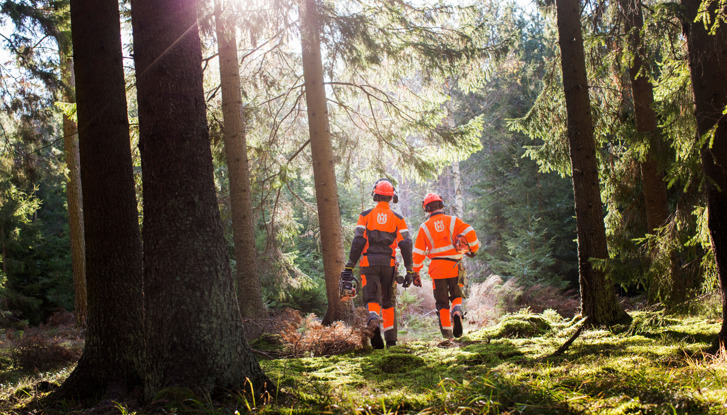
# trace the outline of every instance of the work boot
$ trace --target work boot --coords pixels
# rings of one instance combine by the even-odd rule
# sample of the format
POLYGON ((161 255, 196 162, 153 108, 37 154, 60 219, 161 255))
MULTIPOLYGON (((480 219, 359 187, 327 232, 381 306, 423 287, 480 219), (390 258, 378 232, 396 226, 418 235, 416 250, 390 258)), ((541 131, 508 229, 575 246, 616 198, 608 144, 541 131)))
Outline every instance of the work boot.
POLYGON ((376 315, 372 315, 369 319, 367 323, 367 331, 372 334, 370 339, 371 345, 374 349, 384 349, 384 341, 381 334, 381 330, 380 325, 381 319, 376 315))
POLYGON ((462 307, 459 305, 452 307, 451 316, 453 324, 453 333, 454 337, 458 338, 462 336, 463 332, 463 326, 462 322, 464 318, 463 317, 462 307))
POLYGON ((448 329, 442 329, 441 331, 444 338, 450 340, 454 338, 452 330, 448 329))
POLYGON ((461 337, 463 333, 463 330, 462 319, 461 315, 457 313, 453 317, 453 336, 457 338, 461 337))
POLYGON ((387 340, 386 343, 386 347, 389 348, 395 346, 396 346, 397 342, 396 340, 387 340))

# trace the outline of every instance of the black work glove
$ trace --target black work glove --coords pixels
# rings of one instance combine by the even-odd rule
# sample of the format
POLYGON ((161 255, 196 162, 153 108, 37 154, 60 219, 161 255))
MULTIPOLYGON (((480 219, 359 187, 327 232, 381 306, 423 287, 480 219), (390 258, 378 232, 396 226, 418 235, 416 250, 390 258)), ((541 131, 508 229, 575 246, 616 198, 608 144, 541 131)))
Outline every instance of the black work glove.
POLYGON ((412 284, 413 280, 413 275, 414 275, 413 271, 407 271, 406 275, 402 284, 403 287, 406 288, 410 286, 412 284))
POLYGON ((418 287, 422 287, 422 284, 420 276, 418 272, 412 272, 413 276, 412 281, 414 286, 418 287))
POLYGON ((476 257, 474 256, 477 255, 473 252, 468 252, 464 254, 470 258, 476 257))

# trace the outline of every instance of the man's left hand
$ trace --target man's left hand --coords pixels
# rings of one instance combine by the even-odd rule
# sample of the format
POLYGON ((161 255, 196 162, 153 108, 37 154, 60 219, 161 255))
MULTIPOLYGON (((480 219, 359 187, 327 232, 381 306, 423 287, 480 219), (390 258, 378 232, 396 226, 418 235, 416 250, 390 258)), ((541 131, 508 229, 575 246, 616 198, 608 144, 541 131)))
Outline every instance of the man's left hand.
POLYGON ((412 281, 413 285, 417 287, 422 287, 422 284, 419 272, 413 272, 413 276, 412 281))

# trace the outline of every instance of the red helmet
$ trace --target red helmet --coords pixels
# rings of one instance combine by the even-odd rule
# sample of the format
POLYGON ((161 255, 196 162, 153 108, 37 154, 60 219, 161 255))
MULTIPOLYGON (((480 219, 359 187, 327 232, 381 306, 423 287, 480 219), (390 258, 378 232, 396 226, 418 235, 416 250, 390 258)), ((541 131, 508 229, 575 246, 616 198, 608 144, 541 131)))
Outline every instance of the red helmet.
POLYGON ((434 202, 438 201, 443 203, 443 199, 438 195, 435 193, 428 193, 423 200, 422 204, 422 208, 426 210, 426 206, 431 203, 434 202))
POLYGON ((380 179, 374 184, 373 194, 376 194, 386 196, 395 196, 395 190, 391 182, 386 179, 380 179))

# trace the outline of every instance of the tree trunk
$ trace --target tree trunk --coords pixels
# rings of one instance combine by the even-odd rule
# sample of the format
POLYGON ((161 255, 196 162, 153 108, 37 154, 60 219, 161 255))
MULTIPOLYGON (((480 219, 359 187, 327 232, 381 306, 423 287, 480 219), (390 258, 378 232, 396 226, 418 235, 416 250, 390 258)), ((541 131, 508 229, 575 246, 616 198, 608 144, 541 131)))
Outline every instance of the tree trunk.
POLYGON ((84 227, 86 246, 86 272, 88 295, 88 315, 85 348, 79 364, 53 397, 84 399, 102 397, 112 399, 139 395, 142 389, 143 341, 142 321, 143 317, 141 246, 131 157, 121 45, 118 2, 110 0, 71 0, 71 13, 76 85, 79 144, 82 175, 84 227))
POLYGON ((609 259, 607 248, 599 181, 587 80, 582 36, 580 22, 580 0, 556 0, 559 41, 561 56, 563 80, 567 111, 568 133, 576 214, 579 270, 582 313, 592 325, 610 324, 630 319, 618 302, 612 285, 605 274, 593 266, 591 259, 609 259))
MULTIPOLYGON (((699 136, 704 140, 701 149, 702 164, 705 177, 709 233, 716 264, 716 270, 720 284, 723 309, 723 322, 718 338, 723 348, 727 339, 727 157, 727 117, 723 114, 727 103, 727 27, 722 23, 716 30, 714 35, 709 35, 701 21, 694 23, 701 0, 681 0, 686 12, 683 28, 687 39, 688 57, 695 103, 695 112, 699 136)), ((718 2, 714 2, 709 12, 714 23, 718 2)))
MULTIPOLYGON (((67 198, 67 207, 69 218, 70 241, 74 291, 74 310, 76 318, 76 324, 80 327, 85 327, 87 315, 87 295, 85 269, 85 244, 83 236, 84 231, 82 203, 82 196, 78 134, 76 123, 64 114, 63 119, 64 150, 68 172, 66 192, 67 198)), ((59 45, 61 69, 61 78, 63 82, 63 99, 69 103, 75 103, 75 79, 73 75, 73 61, 70 54, 71 50, 69 40, 62 36, 58 41, 59 45)))
POLYGON ((268 381, 255 359, 245 338, 226 249, 214 185, 212 159, 206 119, 201 60, 201 48, 197 23, 197 2, 185 0, 132 0, 131 5, 138 97, 144 216, 143 223, 146 320, 148 361, 145 392, 148 399, 161 389, 174 386, 188 388, 201 395, 251 387, 260 394, 268 381))
POLYGON ((223 8, 222 0, 217 0, 215 5, 216 9, 216 32, 219 54, 223 118, 223 136, 227 161, 230 185, 230 198, 237 280, 237 292, 242 318, 262 317, 265 313, 258 270, 256 263, 255 237, 252 216, 252 208, 246 140, 238 62, 237 45, 234 26, 223 8))
POLYGON ((2 251, 2 267, 3 275, 7 275, 6 258, 6 251, 5 234, 4 223, 1 219, 0 222, 0 240, 2 251))
POLYGON ((344 256, 340 213, 335 172, 335 164, 331 142, 320 44, 320 24, 315 0, 300 0, 299 7, 301 22, 301 35, 303 66, 308 119, 316 194, 328 304, 328 308, 322 323, 328 324, 338 320, 352 322, 354 317, 350 306, 340 300, 338 290, 338 280, 345 263, 344 256))
MULTIPOLYGON (((634 111, 637 131, 644 134, 648 138, 649 148, 644 160, 640 165, 648 231, 653 234, 656 229, 666 224, 669 216, 669 209, 666 185, 664 181, 664 173, 655 156, 661 151, 662 137, 658 127, 657 115, 654 109, 654 98, 653 87, 647 76, 649 71, 648 65, 643 61, 644 48, 642 44, 640 32, 643 28, 643 18, 640 0, 620 0, 620 5, 624 18, 624 27, 627 37, 629 50, 633 57, 633 61, 629 71, 634 104, 634 111)), ((679 272, 677 253, 671 252, 670 259, 671 289, 667 301, 674 305, 680 305, 686 298, 686 292, 687 288, 683 273, 679 272)))
POLYGON ((461 218, 464 216, 464 201, 462 187, 462 178, 461 176, 459 162, 454 162, 451 167, 452 169, 452 177, 454 196, 454 215, 461 218))

